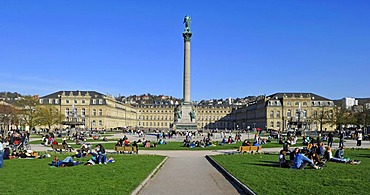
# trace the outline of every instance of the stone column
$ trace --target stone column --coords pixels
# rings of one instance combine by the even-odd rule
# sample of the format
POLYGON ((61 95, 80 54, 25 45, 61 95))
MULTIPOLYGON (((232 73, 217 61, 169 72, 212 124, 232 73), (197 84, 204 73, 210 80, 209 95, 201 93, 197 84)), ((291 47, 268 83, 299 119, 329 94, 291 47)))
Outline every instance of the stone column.
POLYGON ((184 73, 183 90, 183 94, 184 104, 189 104, 191 103, 190 94, 190 39, 186 40, 188 39, 184 36, 184 73))

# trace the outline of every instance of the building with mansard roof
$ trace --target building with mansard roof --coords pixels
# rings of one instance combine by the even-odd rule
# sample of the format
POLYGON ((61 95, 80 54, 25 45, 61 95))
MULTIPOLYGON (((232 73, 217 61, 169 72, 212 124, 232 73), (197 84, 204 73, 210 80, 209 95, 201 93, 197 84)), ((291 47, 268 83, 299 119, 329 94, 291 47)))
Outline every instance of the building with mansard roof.
POLYGON ((132 106, 118 101, 113 97, 109 96, 93 91, 80 91, 60 91, 44 96, 39 99, 40 105, 52 105, 58 112, 62 113, 65 117, 64 125, 73 126, 80 126, 81 128, 104 129, 109 129, 119 127, 136 127, 137 115, 136 109, 132 106))
POLYGON ((336 107, 333 101, 313 93, 277 93, 267 96, 262 96, 255 101, 251 102, 244 106, 238 108, 235 112, 237 125, 253 128, 281 130, 293 129, 310 130, 333 130, 334 127, 330 126, 330 124, 320 122, 324 115, 328 116, 333 115, 333 109, 336 107))

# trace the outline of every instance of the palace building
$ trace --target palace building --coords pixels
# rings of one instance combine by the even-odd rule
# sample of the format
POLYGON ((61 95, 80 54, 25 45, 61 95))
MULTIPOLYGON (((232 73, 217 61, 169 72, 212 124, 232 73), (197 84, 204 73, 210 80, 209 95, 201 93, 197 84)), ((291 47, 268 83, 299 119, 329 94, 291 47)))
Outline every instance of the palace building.
POLYGON ((334 129, 328 124, 322 122, 322 118, 327 115, 332 115, 335 105, 333 101, 312 93, 277 93, 267 96, 260 96, 257 100, 235 110, 236 116, 236 123, 239 125, 245 125, 246 127, 279 130, 295 129, 308 130, 317 130, 334 129))
POLYGON ((118 101, 113 97, 104 95, 94 91, 60 91, 41 97, 39 101, 41 105, 50 105, 54 106, 56 110, 60 112, 65 116, 64 125, 73 126, 80 126, 81 128, 104 129, 108 129, 120 127, 136 127, 137 111, 133 106, 118 101))

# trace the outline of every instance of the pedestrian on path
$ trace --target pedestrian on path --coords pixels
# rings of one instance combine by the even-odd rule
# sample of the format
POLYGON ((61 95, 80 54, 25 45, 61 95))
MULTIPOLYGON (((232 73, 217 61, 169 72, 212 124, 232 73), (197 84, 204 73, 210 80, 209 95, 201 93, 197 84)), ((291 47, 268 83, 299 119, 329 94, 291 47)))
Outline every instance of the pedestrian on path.
POLYGON ((0 140, 0 168, 4 167, 3 166, 3 159, 4 149, 2 140, 0 140))

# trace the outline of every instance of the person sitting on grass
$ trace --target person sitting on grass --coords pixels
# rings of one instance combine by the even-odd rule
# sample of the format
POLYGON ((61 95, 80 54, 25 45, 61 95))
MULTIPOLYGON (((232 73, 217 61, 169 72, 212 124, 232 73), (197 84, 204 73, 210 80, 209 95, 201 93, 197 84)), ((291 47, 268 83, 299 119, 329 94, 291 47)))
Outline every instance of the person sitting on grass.
POLYGON ((227 141, 229 145, 230 144, 235 143, 235 142, 232 138, 230 135, 227 141))
POLYGON ((298 147, 296 148, 291 152, 290 152, 289 156, 290 154, 290 161, 293 162, 294 162, 294 160, 296 156, 300 151, 300 150, 298 147))
POLYGON ((322 166, 324 166, 325 162, 326 161, 322 161, 320 157, 315 151, 311 151, 310 156, 309 154, 309 158, 313 161, 315 165, 322 166))
POLYGON ((19 155, 16 150, 13 150, 10 155, 9 158, 11 159, 15 158, 19 158, 19 155))
POLYGON ((355 164, 360 164, 361 162, 362 161, 354 160, 350 160, 350 158, 345 158, 344 155, 344 146, 341 146, 336 152, 333 158, 330 159, 330 161, 342 163, 355 164))
POLYGON ((161 138, 161 140, 160 138, 158 144, 160 145, 164 145, 168 143, 164 141, 165 140, 161 138))
POLYGON ((312 160, 305 156, 306 152, 307 151, 301 151, 304 153, 298 153, 295 158, 295 160, 294 158, 293 168, 302 170, 308 165, 309 165, 314 168, 317 169, 322 169, 322 167, 320 167, 314 164, 314 162, 312 160))
POLYGON ((97 154, 95 153, 91 153, 91 159, 90 159, 83 165, 90 166, 100 163, 98 161, 97 154))
POLYGON ((10 149, 8 148, 4 148, 3 159, 5 160, 10 159, 10 149))
POLYGON ((192 141, 189 146, 191 148, 195 148, 196 146, 195 141, 192 141))
POLYGON ((242 146, 250 146, 250 144, 249 140, 245 139, 242 144, 242 146))
POLYGON ((281 150, 279 156, 279 166, 283 168, 290 168, 291 166, 291 165, 290 161, 286 160, 286 152, 287 151, 281 150))
POLYGON ((325 151, 324 147, 324 143, 322 141, 316 150, 317 155, 318 155, 322 157, 323 156, 325 151))
POLYGON ((98 163, 100 164, 104 163, 105 165, 107 160, 106 156, 105 149, 101 144, 97 144, 95 149, 98 155, 98 163))
POLYGON ((63 138, 63 142, 62 143, 63 147, 67 150, 68 148, 69 152, 72 152, 72 150, 75 150, 69 145, 68 144, 66 141, 66 138, 63 138))

